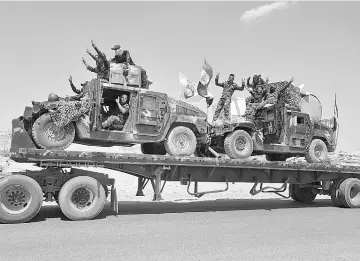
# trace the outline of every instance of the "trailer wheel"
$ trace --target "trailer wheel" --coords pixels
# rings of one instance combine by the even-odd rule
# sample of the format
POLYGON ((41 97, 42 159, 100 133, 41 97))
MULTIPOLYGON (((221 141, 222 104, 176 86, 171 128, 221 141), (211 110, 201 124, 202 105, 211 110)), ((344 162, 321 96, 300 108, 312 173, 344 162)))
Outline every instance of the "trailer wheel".
POLYGON ((33 179, 27 176, 21 175, 13 175, 0 179, 0 222, 5 223, 20 223, 28 221, 35 217, 39 211, 42 205, 43 199, 43 193, 41 188, 39 184, 33 179))
POLYGON ((306 152, 305 157, 306 161, 310 163, 315 163, 324 162, 327 158, 328 151, 327 148, 326 144, 321 140, 319 139, 314 139, 310 144, 306 152))
POLYGON ((183 126, 178 126, 174 128, 169 132, 166 142, 165 140, 165 148, 167 152, 169 155, 180 156, 189 156, 193 155, 196 149, 197 145, 197 140, 195 135, 192 130, 187 127, 183 126))
POLYGON ((360 206, 360 183, 359 179, 353 178, 347 178, 340 183, 339 188, 339 198, 340 202, 344 207, 349 208, 359 208, 360 206))
POLYGON ((346 179, 336 179, 338 180, 334 180, 330 188, 331 199, 333 203, 333 205, 337 207, 341 207, 343 206, 341 202, 340 201, 339 192, 339 188, 340 184, 346 179))
POLYGON ((235 159, 240 159, 250 157, 253 151, 253 142, 251 137, 246 131, 242 130, 237 130, 229 134, 225 139, 224 144, 224 148, 226 153, 230 158, 235 159))
POLYGON ((286 161, 287 157, 286 155, 270 154, 266 154, 266 160, 269 161, 273 162, 274 161, 286 161))
POLYGON ((318 194, 316 194, 312 192, 312 188, 300 188, 299 184, 290 184, 290 185, 289 189, 291 198, 296 201, 301 202, 309 203, 313 202, 317 195, 318 194))
POLYGON ((85 176, 80 176, 71 179, 67 181, 61 189, 59 195, 59 204, 61 209, 65 216, 74 221, 79 220, 87 220, 95 218, 102 210, 104 206, 106 199, 106 194, 102 185, 95 179, 91 177, 85 176))
POLYGON ((32 129, 32 136, 34 141, 37 146, 43 149, 55 149, 62 150, 68 147, 73 142, 75 135, 75 128, 73 123, 71 122, 65 126, 60 128, 57 128, 51 117, 49 113, 47 113, 40 116, 34 123, 32 129))
POLYGON ((145 143, 141 144, 141 151, 143 154, 158 155, 166 155, 166 148, 165 150, 164 144, 160 143, 145 143))

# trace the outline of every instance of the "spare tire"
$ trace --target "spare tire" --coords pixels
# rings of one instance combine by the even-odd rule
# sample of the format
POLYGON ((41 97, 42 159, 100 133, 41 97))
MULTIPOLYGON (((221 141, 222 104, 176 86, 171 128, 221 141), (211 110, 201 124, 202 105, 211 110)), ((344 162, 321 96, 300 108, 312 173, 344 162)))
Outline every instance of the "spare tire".
POLYGON ((66 148, 73 142, 75 135, 75 128, 72 122, 63 127, 58 128, 53 121, 50 115, 47 113, 40 116, 34 123, 32 127, 32 136, 35 143, 39 148, 46 149, 53 149, 62 150, 66 148))
POLYGON ((167 139, 165 142, 165 148, 167 152, 169 155, 180 156, 189 156, 194 155, 197 145, 197 140, 195 135, 193 131, 187 127, 183 126, 178 126, 174 128, 168 133, 167 139))
POLYGON ((224 144, 224 148, 226 153, 229 157, 233 159, 238 159, 247 158, 252 155, 253 149, 253 142, 251 137, 246 131, 242 130, 236 130, 228 135, 225 139, 224 144))

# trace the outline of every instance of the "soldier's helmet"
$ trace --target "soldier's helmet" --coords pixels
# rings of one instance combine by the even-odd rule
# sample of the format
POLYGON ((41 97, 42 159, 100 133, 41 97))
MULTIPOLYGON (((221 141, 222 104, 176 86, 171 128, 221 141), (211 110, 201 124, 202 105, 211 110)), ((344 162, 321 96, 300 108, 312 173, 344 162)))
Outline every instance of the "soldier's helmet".
POLYGON ((50 95, 49 93, 48 100, 50 102, 58 101, 59 100, 59 96, 57 94, 53 93, 51 93, 50 95))

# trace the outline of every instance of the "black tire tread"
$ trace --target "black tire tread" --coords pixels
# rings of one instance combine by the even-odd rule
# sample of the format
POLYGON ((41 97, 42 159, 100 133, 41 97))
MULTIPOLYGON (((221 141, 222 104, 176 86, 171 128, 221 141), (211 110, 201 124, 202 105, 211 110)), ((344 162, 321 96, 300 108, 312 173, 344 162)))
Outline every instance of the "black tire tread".
POLYGON ((233 146, 233 141, 232 141, 234 137, 240 134, 244 135, 250 141, 249 146, 251 147, 250 150, 251 152, 249 156, 242 158, 246 158, 250 156, 251 156, 253 149, 253 143, 252 139, 248 133, 246 131, 242 130, 237 130, 227 135, 224 141, 224 149, 226 153, 229 157, 233 159, 237 159, 238 158, 236 154, 235 153, 233 146))
POLYGON ((7 176, 0 180, 0 193, 2 188, 8 185, 21 185, 28 188, 27 189, 31 192, 32 196, 31 206, 24 212, 19 215, 11 215, 7 216, 6 213, 4 217, 0 212, 0 223, 22 223, 26 222, 30 220, 36 216, 40 210, 43 202, 43 194, 42 190, 40 186, 34 179, 24 175, 13 175, 11 176, 7 176), (29 209, 32 209, 29 214, 29 209))

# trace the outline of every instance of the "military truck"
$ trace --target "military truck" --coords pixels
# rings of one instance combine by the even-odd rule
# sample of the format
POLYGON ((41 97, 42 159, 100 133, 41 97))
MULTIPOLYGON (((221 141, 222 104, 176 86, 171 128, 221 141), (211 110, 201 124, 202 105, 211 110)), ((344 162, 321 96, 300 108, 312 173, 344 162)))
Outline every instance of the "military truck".
MULTIPOLYGON (((58 106, 60 101, 47 101, 45 106, 39 106, 39 103, 33 103, 33 107, 26 107, 23 116, 13 120, 13 128, 22 123, 31 138, 38 148, 45 149, 65 149, 72 143, 101 146, 111 146, 115 145, 130 146, 141 144, 143 154, 173 155, 186 156, 193 155, 197 147, 206 142, 208 125, 205 113, 196 107, 181 101, 176 100, 164 93, 155 92, 141 87, 140 72, 140 66, 130 66, 130 70, 125 73, 123 64, 115 64, 110 68, 109 82, 99 79, 94 79, 88 83, 87 88, 90 101, 90 110, 75 121, 70 122, 65 126, 56 126, 49 112, 58 106), (128 95, 130 108, 128 117, 121 129, 103 129, 102 123, 107 117, 107 112, 116 109, 116 98, 124 94, 128 95)), ((63 100, 62 103, 81 103, 81 101, 63 100)))
POLYGON ((287 158, 295 156, 304 156, 309 163, 324 162, 327 158, 328 152, 333 152, 336 148, 337 142, 338 124, 335 116, 328 120, 321 120, 322 110, 321 104, 316 96, 312 95, 308 95, 302 99, 300 106, 300 111, 292 111, 287 109, 285 103, 280 103, 260 109, 253 120, 242 116, 234 119, 228 124, 218 126, 214 126, 211 130, 211 147, 216 151, 220 153, 226 153, 230 158, 237 159, 247 158, 252 155, 266 155, 266 159, 270 161, 285 161, 287 158))

